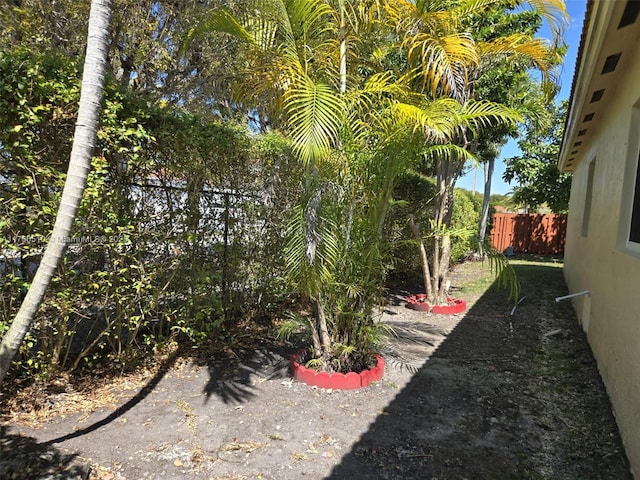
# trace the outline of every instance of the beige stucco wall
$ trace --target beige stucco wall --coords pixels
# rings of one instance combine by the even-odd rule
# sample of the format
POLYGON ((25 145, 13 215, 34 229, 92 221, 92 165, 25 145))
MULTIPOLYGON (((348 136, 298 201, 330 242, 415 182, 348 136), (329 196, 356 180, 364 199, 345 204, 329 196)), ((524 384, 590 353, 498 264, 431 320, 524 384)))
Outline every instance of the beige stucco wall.
POLYGON ((640 140, 640 124, 635 125, 635 133, 631 134, 633 105, 640 105, 640 55, 635 55, 633 63, 628 65, 623 81, 606 89, 604 100, 608 108, 600 117, 594 131, 590 130, 589 139, 573 178, 565 254, 565 276, 571 293, 589 289, 590 296, 576 297, 573 301, 587 335, 609 394, 635 477, 640 479, 640 253, 627 252, 619 243, 619 231, 621 215, 629 198, 623 200, 623 187, 630 147, 637 152, 637 144, 640 140), (583 211, 587 186, 589 162, 595 158, 590 222, 586 237, 582 235, 583 211))

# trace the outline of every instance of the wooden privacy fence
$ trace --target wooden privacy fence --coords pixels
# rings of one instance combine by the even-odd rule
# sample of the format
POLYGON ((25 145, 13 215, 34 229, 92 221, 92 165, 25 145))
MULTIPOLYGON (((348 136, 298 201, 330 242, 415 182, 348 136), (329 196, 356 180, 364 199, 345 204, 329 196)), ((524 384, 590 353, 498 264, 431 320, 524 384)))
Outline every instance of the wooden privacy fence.
POLYGON ((492 246, 503 253, 510 245, 515 253, 549 254, 562 255, 564 251, 566 232, 567 216, 560 214, 510 214, 493 214, 493 224, 490 237, 492 246))

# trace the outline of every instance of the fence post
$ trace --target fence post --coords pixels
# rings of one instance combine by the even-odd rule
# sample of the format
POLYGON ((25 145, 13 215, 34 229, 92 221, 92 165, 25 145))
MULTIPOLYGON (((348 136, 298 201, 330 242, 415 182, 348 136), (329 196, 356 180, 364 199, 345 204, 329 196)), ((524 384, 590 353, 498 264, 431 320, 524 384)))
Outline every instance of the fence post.
POLYGON ((225 318, 228 307, 229 300, 228 291, 228 256, 229 234, 229 223, 230 217, 229 213, 230 207, 230 203, 229 192, 224 192, 224 235, 222 275, 222 290, 223 310, 225 313, 225 318))

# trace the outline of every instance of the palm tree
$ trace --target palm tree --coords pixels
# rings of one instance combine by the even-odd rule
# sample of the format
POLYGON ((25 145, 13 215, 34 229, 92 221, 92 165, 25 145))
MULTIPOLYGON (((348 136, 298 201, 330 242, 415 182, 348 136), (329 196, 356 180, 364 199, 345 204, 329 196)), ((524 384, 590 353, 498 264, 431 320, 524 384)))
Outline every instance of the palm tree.
MULTIPOLYGON (((523 118, 513 110, 504 108, 502 112, 488 113, 481 105, 494 107, 498 105, 476 100, 476 84, 487 70, 508 60, 542 72, 545 84, 553 84, 553 67, 559 63, 559 53, 555 47, 525 33, 497 34, 489 40, 479 40, 469 26, 472 20, 493 11, 503 11, 508 5, 499 0, 464 0, 455 4, 425 1, 391 0, 387 3, 390 15, 402 37, 402 44, 408 59, 406 76, 414 93, 428 98, 456 100, 465 109, 483 112, 478 119, 469 124, 462 121, 447 139, 468 153, 461 155, 436 155, 434 159, 436 182, 435 215, 432 223, 433 241, 432 265, 425 277, 430 277, 430 285, 425 285, 430 301, 436 304, 446 302, 445 290, 450 262, 451 238, 448 232, 451 222, 454 186, 470 153, 476 153, 483 136, 483 131, 498 126, 511 127, 523 118)), ((566 17, 563 0, 536 0, 529 2, 540 15, 551 20, 553 26, 566 17)), ((421 107, 414 106, 417 110, 414 115, 417 127, 423 127, 421 107)), ((433 140, 429 132, 425 133, 425 145, 433 145, 433 140)))
POLYGON ((385 265, 383 229, 396 179, 416 157, 416 138, 421 139, 417 149, 424 155, 461 160, 469 156, 460 140, 467 131, 475 131, 491 123, 512 122, 519 118, 513 111, 489 102, 462 101, 464 90, 457 76, 478 56, 476 45, 466 36, 452 33, 443 40, 451 14, 436 15, 431 37, 444 46, 444 54, 417 58, 417 51, 426 52, 426 48, 412 47, 405 37, 397 37, 411 22, 409 3, 388 1, 384 2, 299 0, 255 0, 248 6, 246 14, 235 15, 219 9, 189 35, 189 41, 209 31, 223 31, 245 40, 256 58, 245 78, 245 92, 259 102, 269 99, 268 124, 281 128, 290 138, 301 160, 307 167, 304 195, 292 215, 288 230, 289 243, 285 253, 290 280, 311 304, 314 316, 309 321, 317 363, 335 369, 335 360, 343 366, 358 355, 366 355, 375 344, 378 328, 372 315, 384 280, 385 265), (404 44, 406 58, 398 57, 404 44), (405 38, 402 45, 390 41, 405 38), (365 49, 369 54, 366 58, 360 57, 365 49), (372 34, 371 28, 384 29, 372 34), (374 42, 365 46, 364 38, 374 42))
MULTIPOLYGON (((353 178, 362 171, 353 164, 347 168, 350 147, 363 135, 362 109, 375 95, 375 81, 360 89, 348 60, 356 42, 358 29, 371 27, 372 18, 359 2, 337 1, 330 4, 319 0, 252 1, 245 14, 233 16, 226 10, 214 11, 206 21, 190 33, 188 42, 207 31, 224 31, 247 41, 256 59, 245 79, 243 91, 255 100, 258 108, 267 100, 271 107, 266 113, 271 126, 281 128, 289 137, 300 159, 306 167, 305 193, 292 215, 288 230, 289 243, 286 253, 289 279, 313 305, 312 334, 315 352, 322 357, 332 357, 337 344, 347 345, 354 342, 353 330, 363 330, 344 318, 371 320, 370 311, 363 315, 352 311, 370 308, 371 302, 364 291, 369 291, 371 272, 357 275, 353 272, 374 269, 376 254, 360 250, 358 254, 365 266, 348 257, 358 244, 358 231, 370 230, 375 209, 367 209, 366 215, 360 207, 364 203, 355 201, 356 195, 363 193, 362 184, 353 178), (343 313, 342 319, 335 318, 337 308, 343 313), (340 228, 343 218, 348 225, 345 231, 340 228), (349 284, 358 276, 360 285, 349 284)), ((374 238, 370 245, 378 246, 374 238)))
POLYGON ((92 0, 89 19, 86 54, 79 105, 78 115, 67 177, 63 191, 60 205, 52 233, 35 276, 17 314, 3 338, 0 347, 0 383, 9 369, 12 361, 42 302, 47 288, 65 251, 75 217, 82 198, 91 162, 92 150, 96 140, 104 82, 104 75, 109 45, 109 23, 111 11, 111 0, 92 0))

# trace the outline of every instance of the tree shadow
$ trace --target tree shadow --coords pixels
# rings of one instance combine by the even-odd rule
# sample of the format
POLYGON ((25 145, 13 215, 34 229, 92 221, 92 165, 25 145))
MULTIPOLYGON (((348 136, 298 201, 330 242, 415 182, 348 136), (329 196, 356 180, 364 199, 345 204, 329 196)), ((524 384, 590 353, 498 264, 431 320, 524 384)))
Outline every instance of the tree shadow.
POLYGON ((259 389, 259 383, 266 380, 272 380, 289 377, 289 358, 296 349, 277 347, 275 348, 262 348, 247 352, 242 358, 237 358, 232 363, 227 359, 210 361, 207 365, 209 379, 203 390, 207 402, 212 395, 216 395, 222 399, 224 403, 240 404, 249 401, 255 397, 259 389))
POLYGON ((393 334, 383 341, 380 351, 385 359, 386 363, 399 366, 401 369, 406 368, 411 372, 417 372, 424 362, 425 352, 425 348, 434 348, 446 335, 446 331, 441 327, 435 324, 422 321, 401 321, 393 319, 388 322, 393 330, 393 334))
POLYGON ((72 439, 80 437, 95 431, 105 426, 114 421, 136 406, 152 392, 173 366, 179 356, 179 351, 177 350, 163 361, 158 371, 135 396, 119 407, 106 417, 84 428, 62 436, 53 439, 43 443, 43 445, 50 445, 63 442, 72 439))
POLYGON ((35 438, 12 433, 8 426, 0 426, 0 479, 56 480, 83 480, 87 479, 91 470, 89 464, 81 460, 77 454, 67 454, 48 444, 39 444, 35 438))
POLYGON ((606 392, 584 335, 570 305, 556 305, 552 298, 566 292, 561 268, 549 265, 515 266, 526 299, 513 315, 504 291, 492 287, 473 306, 453 330, 346 454, 325 480, 463 478, 490 479, 555 478, 576 479, 589 478, 631 480, 629 468, 606 392), (556 329, 562 329, 562 336, 545 336, 556 329))

